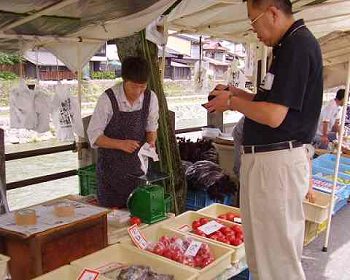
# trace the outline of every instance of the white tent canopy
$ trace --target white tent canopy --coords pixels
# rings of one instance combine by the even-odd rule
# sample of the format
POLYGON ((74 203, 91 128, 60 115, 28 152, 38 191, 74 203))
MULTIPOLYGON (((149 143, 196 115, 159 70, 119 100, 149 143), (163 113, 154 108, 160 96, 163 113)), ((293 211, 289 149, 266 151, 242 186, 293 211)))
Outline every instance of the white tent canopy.
POLYGON ((324 82, 325 88, 330 88, 345 85, 347 80, 348 62, 350 55, 350 31, 344 32, 337 31, 329 34, 320 38, 319 40, 323 56, 324 66, 324 82))
POLYGON ((19 51, 23 52, 36 46, 42 46, 52 52, 69 67, 72 71, 76 71, 86 63, 106 41, 116 38, 130 35, 141 30, 162 14, 173 4, 176 0, 106 0, 102 1, 88 0, 83 1, 77 0, 55 0, 37 1, 19 0, 7 1, 0 1, 0 50, 5 51, 19 51))
MULTIPOLYGON (((209 35, 225 39, 240 41, 256 41, 256 37, 252 33, 247 14, 246 4, 239 0, 183 0, 169 15, 168 19, 169 23, 169 28, 184 33, 197 33, 205 35, 209 35)), ((322 1, 306 0, 302 1, 294 0, 293 7, 296 19, 304 18, 308 26, 317 38, 334 31, 344 31, 350 29, 350 1, 346 0, 344 1, 334 0, 322 1)))

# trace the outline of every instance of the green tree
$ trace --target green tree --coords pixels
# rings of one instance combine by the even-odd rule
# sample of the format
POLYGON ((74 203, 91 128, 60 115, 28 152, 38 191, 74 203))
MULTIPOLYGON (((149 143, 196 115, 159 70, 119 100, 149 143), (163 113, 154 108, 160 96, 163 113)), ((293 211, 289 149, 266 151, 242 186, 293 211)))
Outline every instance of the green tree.
POLYGON ((128 56, 141 56, 147 59, 150 65, 151 71, 151 78, 149 82, 149 86, 157 95, 159 103, 159 112, 160 116, 158 134, 158 149, 160 156, 160 165, 161 171, 166 172, 169 176, 166 185, 166 191, 172 194, 174 200, 175 212, 178 213, 184 211, 187 191, 185 177, 176 140, 175 132, 172 125, 166 100, 161 80, 158 57, 158 49, 156 45, 146 40, 144 30, 131 36, 117 39, 115 41, 117 45, 119 58, 123 61, 124 58, 128 56))

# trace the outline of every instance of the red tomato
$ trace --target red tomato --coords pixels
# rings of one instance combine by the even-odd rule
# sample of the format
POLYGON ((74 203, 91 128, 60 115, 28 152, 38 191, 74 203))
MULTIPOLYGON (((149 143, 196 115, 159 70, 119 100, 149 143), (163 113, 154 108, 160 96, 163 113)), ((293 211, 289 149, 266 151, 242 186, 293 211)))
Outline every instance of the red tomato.
POLYGON ((207 223, 208 223, 208 219, 206 218, 200 218, 199 221, 201 225, 203 225, 207 223))
POLYGON ((223 219, 226 220, 227 218, 226 214, 222 214, 218 216, 219 219, 223 219))
POLYGON ((239 232, 243 233, 243 232, 242 228, 238 225, 234 225, 231 227, 232 231, 233 229, 235 233, 239 232))
POLYGON ((242 240, 243 240, 243 233, 241 232, 237 232, 236 234, 236 238, 242 240))
POLYGON ((141 219, 135 216, 136 217, 131 217, 129 221, 131 225, 135 225, 133 224, 140 225, 141 223, 141 219))
POLYGON ((169 259, 172 259, 173 255, 173 252, 171 250, 167 249, 165 249, 163 253, 163 256, 169 259))
POLYGON ((194 263, 195 267, 200 267, 202 262, 202 257, 200 255, 196 255, 194 258, 194 263))
POLYGON ((226 226, 225 226, 221 228, 220 227, 220 232, 224 234, 225 235, 226 235, 232 232, 233 230, 230 228, 226 226))
POLYGON ((206 234, 205 233, 201 231, 197 228, 198 229, 196 229, 192 232, 195 233, 197 235, 204 237, 206 237, 206 234))
POLYGON ((228 212, 226 215, 227 220, 232 221, 233 221, 236 216, 237 215, 231 212, 228 212))
POLYGON ((161 243, 157 243, 154 248, 153 250, 153 254, 154 253, 158 255, 163 255, 163 253, 165 250, 165 248, 163 244, 161 243))
POLYGON ((236 237, 234 233, 231 234, 227 235, 226 234, 226 239, 230 241, 230 242, 235 239, 236 239, 236 237))
POLYGON ((202 259, 200 267, 203 268, 207 266, 214 261, 210 258, 205 258, 203 259, 202 259))
POLYGON ((243 243, 241 239, 237 239, 237 238, 233 240, 231 240, 233 241, 229 243, 234 246, 238 246, 243 243))
POLYGON ((201 223, 198 221, 193 221, 192 224, 192 229, 194 230, 201 226, 201 223))
POLYGON ((166 235, 162 236, 161 236, 159 240, 159 242, 163 244, 165 247, 169 246, 171 242, 170 238, 166 235))

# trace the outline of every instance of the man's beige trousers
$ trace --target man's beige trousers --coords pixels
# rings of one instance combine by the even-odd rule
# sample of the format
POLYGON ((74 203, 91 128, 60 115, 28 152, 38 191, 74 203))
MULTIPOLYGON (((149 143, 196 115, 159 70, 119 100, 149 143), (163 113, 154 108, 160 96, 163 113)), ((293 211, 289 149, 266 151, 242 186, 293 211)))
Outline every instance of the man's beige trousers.
POLYGON ((249 269, 254 280, 304 280, 305 276, 301 264, 305 224, 303 208, 303 200, 308 190, 309 178, 309 164, 305 147, 263 153, 247 154, 242 154, 242 163, 240 173, 241 190, 240 201, 245 240, 245 247, 249 269))

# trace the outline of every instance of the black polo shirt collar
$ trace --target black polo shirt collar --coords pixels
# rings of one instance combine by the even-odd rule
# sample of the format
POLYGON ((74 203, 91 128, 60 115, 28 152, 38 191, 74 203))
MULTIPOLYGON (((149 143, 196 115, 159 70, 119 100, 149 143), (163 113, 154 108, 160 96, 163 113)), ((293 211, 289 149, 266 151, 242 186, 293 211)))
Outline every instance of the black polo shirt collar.
POLYGON ((282 45, 289 36, 293 34, 298 30, 301 28, 305 27, 305 23, 303 19, 302 19, 295 21, 283 36, 281 40, 279 42, 274 48, 278 48, 282 46, 282 45))

